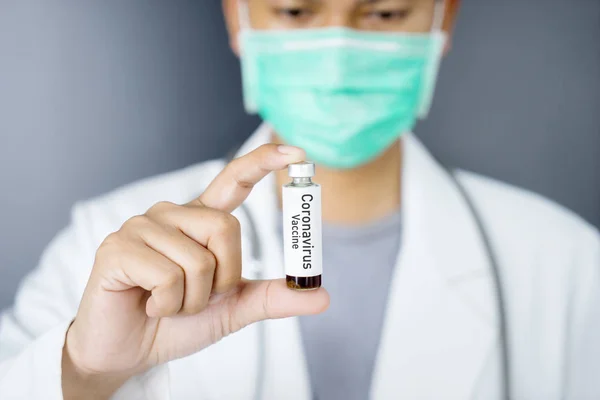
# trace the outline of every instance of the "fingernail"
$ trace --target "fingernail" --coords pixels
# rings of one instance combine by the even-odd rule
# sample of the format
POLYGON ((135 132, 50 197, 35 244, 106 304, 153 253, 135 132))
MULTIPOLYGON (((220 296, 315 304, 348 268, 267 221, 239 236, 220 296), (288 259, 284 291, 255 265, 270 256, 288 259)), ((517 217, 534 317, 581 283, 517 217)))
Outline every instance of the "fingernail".
POLYGON ((297 147, 285 145, 280 145, 276 149, 281 153, 287 155, 298 155, 304 152, 303 151, 303 150, 297 147))

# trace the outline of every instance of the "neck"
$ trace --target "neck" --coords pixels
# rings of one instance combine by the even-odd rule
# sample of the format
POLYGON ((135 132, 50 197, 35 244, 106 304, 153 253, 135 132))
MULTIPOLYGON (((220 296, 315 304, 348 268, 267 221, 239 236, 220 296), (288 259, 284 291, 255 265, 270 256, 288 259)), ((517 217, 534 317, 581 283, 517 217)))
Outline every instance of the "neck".
MULTIPOLYGON (((400 195, 402 156, 401 142, 393 145, 377 158, 369 163, 353 169, 345 170, 336 170, 317 165, 317 172, 314 181, 322 186, 322 207, 323 219, 328 222, 340 224, 360 224, 383 218, 397 210, 400 206, 400 195)), ((281 186, 289 181, 287 170, 277 171, 276 179, 279 199, 281 205, 281 186)), ((280 139, 274 136, 274 142, 281 143, 280 139)))

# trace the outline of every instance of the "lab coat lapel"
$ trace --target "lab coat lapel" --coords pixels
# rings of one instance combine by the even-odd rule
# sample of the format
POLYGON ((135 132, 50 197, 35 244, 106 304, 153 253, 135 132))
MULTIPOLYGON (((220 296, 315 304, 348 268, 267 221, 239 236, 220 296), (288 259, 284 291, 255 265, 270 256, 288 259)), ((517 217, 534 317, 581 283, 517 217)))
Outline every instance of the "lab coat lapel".
POLYGON ((393 398, 404 399, 472 399, 474 389, 485 362, 494 348, 495 336, 495 307, 492 282, 486 255, 473 218, 447 172, 441 167, 411 134, 404 138, 404 164, 402 189, 403 225, 403 243, 391 286, 382 336, 371 389, 371 398, 376 400, 393 398))

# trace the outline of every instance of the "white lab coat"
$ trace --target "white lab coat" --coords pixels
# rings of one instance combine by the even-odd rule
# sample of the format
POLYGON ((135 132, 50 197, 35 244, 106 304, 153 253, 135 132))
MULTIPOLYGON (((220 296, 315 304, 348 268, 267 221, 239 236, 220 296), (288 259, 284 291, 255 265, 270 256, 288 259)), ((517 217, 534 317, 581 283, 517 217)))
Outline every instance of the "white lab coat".
MULTIPOLYGON (((450 178, 413 135, 405 136, 405 162, 403 174, 403 241, 393 279, 371 389, 371 399, 497 399, 501 382, 499 342, 496 326, 496 309, 491 271, 473 218, 450 178)), ((600 237, 596 230, 572 213, 536 195, 499 182, 463 172, 459 175, 482 215, 500 263, 505 290, 514 399, 600 399, 600 237)), ((0 399, 61 399, 61 351, 66 330, 75 313, 94 260, 95 250, 107 234, 118 229, 125 220, 161 200, 185 202, 198 195, 225 164, 220 160, 202 163, 177 172, 139 182, 105 196, 75 206, 71 225, 59 234, 46 251, 38 268, 22 283, 14 308, 2 316, 0 332, 0 399)), ((258 342, 257 325, 253 325, 194 355, 157 368, 126 383, 113 398, 120 399, 252 399, 256 387, 258 342)), ((296 318, 265 322, 266 343, 263 399, 310 400, 311 389, 296 318)), ((237 214, 243 229, 244 274, 251 277, 258 267, 266 278, 282 277, 281 247, 276 225, 277 207, 272 175, 256 186, 246 203, 256 224, 265 260, 252 260, 247 252, 251 245, 244 214, 237 214)), ((269 129, 263 126, 241 149, 242 154, 269 140, 269 129)), ((327 285, 327 265, 323 282, 327 285)))

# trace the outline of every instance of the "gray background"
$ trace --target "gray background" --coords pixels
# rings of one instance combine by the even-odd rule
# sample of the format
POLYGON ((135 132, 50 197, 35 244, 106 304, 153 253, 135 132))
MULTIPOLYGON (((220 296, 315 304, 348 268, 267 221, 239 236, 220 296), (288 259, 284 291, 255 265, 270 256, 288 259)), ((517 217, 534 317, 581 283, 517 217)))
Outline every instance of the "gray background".
MULTIPOLYGON (((228 48, 218 0, 102 0, 0 0, 0 308, 9 304, 23 275, 36 265, 40 252, 58 229, 67 224, 71 203, 93 196, 134 180, 221 155, 249 134, 258 121, 243 114, 237 61, 228 48)), ((453 50, 445 62, 432 117, 416 131, 444 162, 479 172, 537 191, 572 209, 598 227, 600 221, 600 0, 476 0, 463 2, 453 50)))

